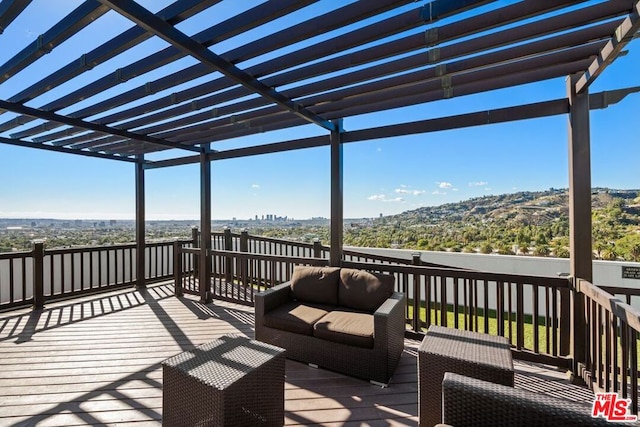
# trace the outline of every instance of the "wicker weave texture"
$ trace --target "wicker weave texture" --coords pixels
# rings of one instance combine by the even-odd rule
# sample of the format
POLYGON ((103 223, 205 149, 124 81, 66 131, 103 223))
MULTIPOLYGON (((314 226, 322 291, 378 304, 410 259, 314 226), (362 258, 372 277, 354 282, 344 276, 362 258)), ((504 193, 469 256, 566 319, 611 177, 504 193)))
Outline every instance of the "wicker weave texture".
POLYGON ((301 362, 314 364, 327 369, 368 380, 372 380, 383 383, 388 383, 398 363, 404 348, 404 294, 394 293, 374 314, 374 348, 361 348, 319 339, 312 336, 299 334, 268 327, 263 324, 264 313, 289 300, 289 288, 287 283, 255 295, 255 336, 257 340, 275 345, 286 349, 286 357, 301 362))
POLYGON ((172 426, 236 426, 241 425, 282 426, 284 418, 284 397, 285 351, 281 348, 251 340, 240 336, 224 336, 218 339, 163 361, 163 425, 172 426))
POLYGON ((443 422, 456 427, 511 426, 531 427, 546 426, 615 426, 624 425, 628 427, 637 424, 633 423, 615 423, 607 421, 603 418, 591 418, 591 406, 573 402, 539 393, 513 388, 452 373, 446 373, 442 385, 443 407, 443 422))
POLYGON ((418 349, 419 414, 420 426, 432 426, 442 421, 442 382, 445 372, 453 372, 475 378, 512 387, 514 383, 514 371, 509 342, 507 338, 437 326, 431 326, 418 349))

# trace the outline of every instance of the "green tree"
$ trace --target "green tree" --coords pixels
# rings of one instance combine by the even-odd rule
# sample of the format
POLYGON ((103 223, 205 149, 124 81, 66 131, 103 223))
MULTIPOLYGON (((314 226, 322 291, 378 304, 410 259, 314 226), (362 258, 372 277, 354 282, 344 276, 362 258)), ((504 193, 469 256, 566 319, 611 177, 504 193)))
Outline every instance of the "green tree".
POLYGON ((484 242, 480 247, 480 252, 484 254, 489 254, 493 253, 493 246, 488 242, 484 242))
POLYGON ((548 256, 550 251, 548 246, 543 244, 536 245, 536 246, 533 253, 535 256, 539 256, 544 257, 548 256))
POLYGON ((602 259, 607 260, 616 260, 618 255, 617 254, 615 247, 610 245, 607 248, 603 250, 602 255, 602 259))

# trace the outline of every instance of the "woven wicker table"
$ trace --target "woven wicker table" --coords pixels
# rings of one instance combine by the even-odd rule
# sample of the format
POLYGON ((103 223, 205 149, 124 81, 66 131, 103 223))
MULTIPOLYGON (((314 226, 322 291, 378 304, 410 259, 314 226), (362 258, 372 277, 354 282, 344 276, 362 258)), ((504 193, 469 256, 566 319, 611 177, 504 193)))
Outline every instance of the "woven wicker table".
POLYGON ((442 422, 442 383, 445 372, 451 372, 482 380, 514 387, 514 371, 509 342, 507 338, 431 325, 418 350, 419 418, 420 426, 432 426, 442 422))
POLYGON ((244 336, 225 336, 163 361, 163 425, 172 426, 232 426, 245 425, 282 426, 284 421, 284 397, 285 349, 249 339, 244 336))

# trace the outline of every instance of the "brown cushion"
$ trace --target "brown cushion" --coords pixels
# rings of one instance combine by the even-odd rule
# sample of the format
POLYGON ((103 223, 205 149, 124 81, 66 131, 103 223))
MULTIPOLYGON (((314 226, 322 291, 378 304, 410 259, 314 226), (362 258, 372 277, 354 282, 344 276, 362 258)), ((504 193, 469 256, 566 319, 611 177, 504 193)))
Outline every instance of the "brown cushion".
POLYGON ((263 321, 265 326, 277 329, 305 335, 313 335, 313 325, 320 319, 328 313, 331 308, 329 307, 314 306, 293 301, 281 306, 265 314, 263 321))
MULTIPOLYGON (((316 322, 314 328, 314 336, 321 339, 364 348, 373 348, 374 344, 374 319, 372 314, 359 312, 352 312, 340 310, 333 310, 316 322)), ((361 363, 354 359, 353 363, 361 363)))
POLYGON ((339 273, 340 269, 336 267, 320 267, 296 266, 291 277, 291 288, 294 299, 303 302, 333 305, 338 305, 338 291, 339 273))
POLYGON ((338 287, 338 305, 364 311, 373 312, 393 293, 395 278, 393 275, 385 274, 378 274, 360 270, 343 268, 340 272, 340 283, 338 287))

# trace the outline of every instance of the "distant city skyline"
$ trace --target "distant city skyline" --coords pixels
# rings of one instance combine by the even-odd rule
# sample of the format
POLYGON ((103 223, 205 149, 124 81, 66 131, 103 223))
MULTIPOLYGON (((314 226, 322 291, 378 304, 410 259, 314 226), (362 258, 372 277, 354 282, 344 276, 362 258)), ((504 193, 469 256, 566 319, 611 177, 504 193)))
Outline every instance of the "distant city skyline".
MULTIPOLYGON (((567 117, 563 115, 538 119, 344 144, 344 218, 370 218, 487 195, 568 187, 567 117)), ((135 219, 135 173, 133 164, 44 151, 0 144, 0 218, 113 219, 135 219)), ((328 146, 310 149, 217 161, 212 163, 212 215, 214 220, 236 218, 245 220, 268 212, 300 220, 315 217, 330 217, 330 159, 328 146)), ((640 94, 636 93, 604 110, 591 110, 592 186, 625 189, 640 188, 640 132, 635 131, 640 109, 640 94)), ((378 113, 344 118, 344 128, 349 131, 395 123, 422 120, 567 97, 565 78, 542 82, 378 113)), ((199 164, 194 164, 146 171, 146 220, 197 220, 200 215, 199 164)), ((4 63, 78 5, 81 1, 49 2, 36 0, 1 36, 0 63, 4 63)), ((598 77, 590 88, 591 93, 640 85, 640 42, 636 38, 627 45, 628 54, 621 56, 598 77)), ((95 23, 102 31, 82 31, 57 48, 64 58, 76 58, 82 42, 89 38, 95 43, 108 39, 130 27, 131 23, 117 14, 109 14, 95 23)), ((214 144, 216 149, 225 150, 257 143, 263 144, 328 134, 321 129, 309 125, 214 144)), ((0 85, 0 99, 8 99, 44 76, 42 70, 55 70, 66 64, 46 55, 40 61, 0 85)), ((78 78, 78 83, 87 84, 114 70, 98 66, 78 78)), ((166 68, 123 82, 121 87, 134 87, 166 73, 166 68)), ((38 107, 61 95, 67 88, 55 88, 30 102, 31 106, 38 107)), ((170 4, 169 0, 139 0, 141 4, 155 12, 170 4)), ((211 49, 223 51, 248 41, 239 36, 211 49)), ((122 64, 141 58, 140 48, 118 55, 122 64)), ((310 17, 322 12, 322 1, 300 11, 310 17)), ((81 105, 89 105, 112 95, 109 91, 84 100, 81 105)), ((179 27, 189 35, 199 31, 186 21, 179 27)), ((221 16, 232 12, 228 3, 219 4, 221 16)), ((0 114, 0 123, 10 120, 15 113, 0 114)), ((166 152, 148 157, 152 160, 166 157, 166 152)), ((0 134, 7 138, 21 127, 0 134)), ((247 0, 243 7, 249 7, 260 2, 247 0)), ((272 28, 276 23, 265 23, 265 28, 272 28)), ((173 90, 157 93, 162 97, 173 90)))

